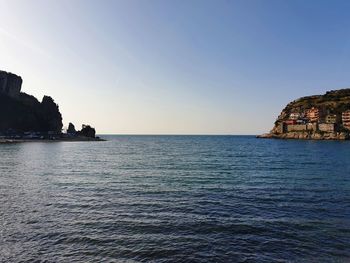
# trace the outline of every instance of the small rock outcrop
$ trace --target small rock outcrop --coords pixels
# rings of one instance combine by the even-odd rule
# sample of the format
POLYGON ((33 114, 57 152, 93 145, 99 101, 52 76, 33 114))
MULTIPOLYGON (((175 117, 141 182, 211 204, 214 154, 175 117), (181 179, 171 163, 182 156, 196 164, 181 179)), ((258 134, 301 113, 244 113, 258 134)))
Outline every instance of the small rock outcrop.
POLYGON ((69 123, 67 131, 68 134, 75 135, 76 134, 76 130, 74 124, 73 123, 69 123))
POLYGON ((324 95, 319 95, 303 97, 288 103, 277 118, 273 127, 269 133, 257 136, 261 138, 298 139, 331 140, 343 140, 350 139, 350 89, 342 89, 340 90, 334 90, 326 92, 324 95))
POLYGON ((96 132, 94 128, 93 128, 89 125, 82 125, 82 129, 76 133, 78 134, 76 135, 90 138, 95 138, 96 134, 96 132))

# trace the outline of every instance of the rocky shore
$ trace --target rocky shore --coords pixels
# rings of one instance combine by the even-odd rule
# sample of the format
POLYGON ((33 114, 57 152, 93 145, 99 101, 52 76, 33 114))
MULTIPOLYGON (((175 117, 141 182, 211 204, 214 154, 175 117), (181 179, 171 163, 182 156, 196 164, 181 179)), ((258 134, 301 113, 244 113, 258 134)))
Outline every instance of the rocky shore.
POLYGON ((96 142, 107 141, 103 139, 98 137, 93 138, 85 137, 72 137, 71 138, 67 138, 47 139, 0 139, 0 144, 5 144, 20 143, 39 142, 51 143, 56 142, 91 142, 95 141, 96 142))
POLYGON ((297 132, 287 132, 289 133, 277 134, 271 133, 267 133, 260 135, 257 136, 257 138, 270 139, 293 139, 312 140, 346 140, 350 139, 349 134, 344 132, 332 133, 322 133, 324 134, 318 133, 297 132))

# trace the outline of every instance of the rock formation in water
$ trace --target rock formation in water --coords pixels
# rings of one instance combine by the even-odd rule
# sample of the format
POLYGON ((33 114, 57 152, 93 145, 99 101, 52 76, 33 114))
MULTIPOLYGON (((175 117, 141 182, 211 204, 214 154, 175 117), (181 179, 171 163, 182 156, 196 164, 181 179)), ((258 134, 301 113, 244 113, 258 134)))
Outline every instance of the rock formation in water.
POLYGON ((78 134, 76 135, 90 138, 95 138, 96 132, 94 128, 93 128, 89 125, 82 125, 82 129, 76 133, 78 134))
POLYGON ((75 135, 76 134, 76 130, 74 124, 73 123, 69 123, 67 131, 68 134, 75 135))
POLYGON ((333 140, 341 140, 350 139, 350 89, 343 89, 339 90, 332 90, 323 95, 319 95, 304 97, 293 101, 287 104, 278 117, 270 133, 259 136, 257 137, 266 138, 297 139, 316 139, 320 140, 324 139, 333 140))
POLYGON ((61 133, 62 127, 62 117, 58 106, 51 97, 45 95, 41 102, 40 102, 33 96, 21 92, 22 78, 14 74, 0 71, 0 133, 8 132, 9 130, 19 132, 35 131, 42 132, 49 132, 61 133))

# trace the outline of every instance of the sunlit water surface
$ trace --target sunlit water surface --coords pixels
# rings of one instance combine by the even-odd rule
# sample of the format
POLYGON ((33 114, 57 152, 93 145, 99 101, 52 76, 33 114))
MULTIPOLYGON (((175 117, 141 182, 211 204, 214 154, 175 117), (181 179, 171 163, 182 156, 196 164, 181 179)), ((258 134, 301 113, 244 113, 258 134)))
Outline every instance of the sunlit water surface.
POLYGON ((229 262, 350 262, 350 142, 260 140, 253 137, 235 136, 107 136, 108 142, 46 143, 0 144, 0 261, 5 262, 229 262))

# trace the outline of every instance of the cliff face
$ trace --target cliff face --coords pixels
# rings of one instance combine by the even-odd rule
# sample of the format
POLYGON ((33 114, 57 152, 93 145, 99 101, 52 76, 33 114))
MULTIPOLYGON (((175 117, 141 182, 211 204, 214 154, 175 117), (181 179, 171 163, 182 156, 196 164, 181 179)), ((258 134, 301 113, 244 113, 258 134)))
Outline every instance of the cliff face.
POLYGON ((16 98, 19 96, 22 84, 22 78, 14 74, 5 72, 6 71, 0 71, 0 93, 5 94, 11 97, 16 98))
POLYGON ((305 139, 350 139, 350 89, 343 89, 330 91, 323 95, 319 95, 303 97, 288 103, 282 111, 275 122, 275 124, 270 133, 261 137, 305 139))
POLYGON ((52 131, 60 133, 63 125, 62 122, 62 117, 57 104, 56 105, 51 97, 45 96, 41 103, 33 96, 20 92, 22 83, 22 78, 11 73, 0 71, 0 132, 7 132, 8 130, 12 130, 20 132, 33 131, 47 132, 52 131))

